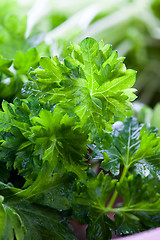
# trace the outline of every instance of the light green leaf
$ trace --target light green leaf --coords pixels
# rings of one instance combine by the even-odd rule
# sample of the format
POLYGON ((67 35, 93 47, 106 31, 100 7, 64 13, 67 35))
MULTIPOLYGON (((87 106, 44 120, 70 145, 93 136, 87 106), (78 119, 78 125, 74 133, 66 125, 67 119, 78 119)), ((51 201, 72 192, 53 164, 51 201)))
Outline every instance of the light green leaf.
POLYGON ((51 59, 47 58, 41 58, 41 69, 39 68, 30 74, 36 79, 36 85, 31 82, 26 85, 26 93, 29 89, 29 94, 33 93, 40 97, 45 101, 49 100, 51 102, 58 105, 67 112, 68 116, 74 114, 79 117, 80 121, 79 127, 83 127, 91 133, 91 140, 95 139, 97 133, 104 139, 104 133, 112 131, 111 125, 114 121, 114 116, 123 117, 130 114, 131 106, 130 101, 135 99, 137 97, 132 93, 136 90, 130 88, 134 85, 136 72, 132 70, 126 70, 125 66, 123 62, 124 58, 118 58, 118 53, 112 50, 110 45, 104 46, 103 42, 99 43, 94 39, 92 38, 86 38, 79 44, 72 43, 69 49, 69 56, 64 59, 64 62, 60 62, 56 57, 51 59))
POLYGON ((36 48, 31 48, 33 49, 29 49, 26 53, 21 52, 17 52, 16 56, 15 57, 14 64, 14 68, 17 69, 19 74, 26 74, 28 70, 29 70, 31 66, 32 68, 37 66, 39 62, 40 57, 39 56, 38 52, 37 52, 36 48))

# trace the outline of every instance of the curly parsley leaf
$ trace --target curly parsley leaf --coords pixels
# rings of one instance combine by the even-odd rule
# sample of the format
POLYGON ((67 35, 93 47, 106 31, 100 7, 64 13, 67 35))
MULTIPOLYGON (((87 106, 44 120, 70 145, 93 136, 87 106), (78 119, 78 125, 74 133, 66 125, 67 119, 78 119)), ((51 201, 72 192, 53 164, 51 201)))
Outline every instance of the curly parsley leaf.
POLYGON ((10 104, 4 101, 2 102, 3 111, 0 111, 0 128, 3 132, 1 138, 1 149, 0 156, 2 162, 7 162, 8 167, 13 166, 19 170, 19 173, 23 175, 29 182, 35 179, 40 169, 46 160, 49 162, 51 171, 63 171, 74 172, 80 179, 85 179, 86 175, 85 170, 89 167, 84 163, 87 150, 88 135, 82 130, 76 127, 76 119, 69 116, 57 108, 50 110, 41 108, 36 98, 33 96, 26 100, 21 100, 15 99, 13 104, 10 104), (77 139, 79 139, 79 144, 77 144, 77 139))
POLYGON ((47 100, 54 103, 58 103, 68 114, 74 113, 80 118, 80 126, 86 128, 86 130, 91 131, 94 139, 98 133, 103 139, 104 132, 111 131, 111 124, 113 121, 114 116, 123 116, 129 115, 131 103, 129 103, 137 97, 132 93, 136 90, 131 88, 135 81, 135 71, 131 70, 127 70, 123 62, 124 58, 118 58, 117 52, 112 50, 110 45, 105 45, 101 42, 99 43, 95 40, 91 38, 86 38, 79 44, 72 43, 70 49, 70 55, 64 59, 64 62, 61 62, 55 57, 51 59, 47 58, 42 58, 40 64, 42 67, 31 72, 31 76, 34 78, 31 82, 26 84, 26 86, 23 90, 24 94, 37 94, 38 97, 42 96, 47 100))

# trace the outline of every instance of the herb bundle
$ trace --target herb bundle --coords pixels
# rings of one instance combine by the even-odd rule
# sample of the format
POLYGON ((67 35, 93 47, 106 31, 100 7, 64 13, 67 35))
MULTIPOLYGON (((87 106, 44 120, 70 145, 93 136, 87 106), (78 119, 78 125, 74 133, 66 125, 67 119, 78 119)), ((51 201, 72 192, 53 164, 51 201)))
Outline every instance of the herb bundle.
MULTIPOLYGON (((136 98, 134 86, 136 75, 136 71, 125 68, 124 58, 118 58, 118 51, 113 51, 110 45, 106 45, 91 38, 85 38, 80 44, 72 43, 68 49, 68 55, 62 62, 56 57, 41 57, 40 62, 34 49, 24 54, 18 53, 14 62, 15 69, 19 69, 28 79, 23 85, 20 97, 14 98, 12 104, 3 99, 0 117, 0 238, 5 240, 40 239, 77 239, 69 222, 77 219, 80 223, 88 225, 86 233, 87 239, 110 239, 113 231, 118 235, 126 235, 154 228, 160 225, 160 189, 159 185, 160 161, 160 138, 154 128, 138 123, 137 119, 132 116, 131 102, 136 98), (100 173, 94 173, 94 164, 99 166, 100 173), (117 205, 115 203, 118 196, 122 197, 122 202, 117 205), (109 217, 109 213, 114 213, 114 220, 109 217), (12 176, 13 172, 18 178, 17 182, 12 176), (27 64, 32 58, 31 65, 27 64)), ((3 70, 1 74, 10 74, 10 67, 12 63, 5 59, 1 59, 0 66, 3 70)))

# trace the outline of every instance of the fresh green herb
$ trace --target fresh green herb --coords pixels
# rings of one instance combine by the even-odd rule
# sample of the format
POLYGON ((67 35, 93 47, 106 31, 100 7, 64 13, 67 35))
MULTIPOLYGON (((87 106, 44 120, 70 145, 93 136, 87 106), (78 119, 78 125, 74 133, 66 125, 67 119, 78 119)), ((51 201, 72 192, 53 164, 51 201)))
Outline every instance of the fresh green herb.
MULTIPOLYGON (((12 104, 4 100, 0 114, 0 166, 4 170, 0 184, 0 218, 3 219, 0 224, 0 239, 34 239, 77 239, 70 224, 75 218, 80 222, 88 225, 86 233, 87 239, 111 239, 113 230, 118 235, 126 235, 156 227, 160 224, 159 176, 160 172, 160 139, 155 129, 144 125, 140 125, 136 119, 131 117, 124 118, 132 114, 131 103, 136 97, 134 93, 135 71, 127 70, 123 62, 125 58, 118 58, 117 52, 112 50, 110 45, 106 45, 91 38, 86 38, 79 44, 72 43, 68 50, 68 55, 62 62, 56 57, 51 58, 45 57, 41 58, 39 67, 35 69, 38 57, 36 52, 33 48, 26 53, 17 53, 13 66, 22 74, 26 74, 31 64, 32 68, 27 74, 29 79, 22 88, 22 94, 24 98, 15 98, 12 104), (19 174, 20 181, 16 184, 11 177, 12 172, 19 174), (94 164, 100 165, 100 173, 94 173, 94 164), (123 201, 116 206, 116 200, 119 195, 123 201), (114 219, 110 219, 110 213, 115 214, 114 219)), ((10 68, 12 61, 2 59, 2 70, 4 74, 11 75, 10 68)))

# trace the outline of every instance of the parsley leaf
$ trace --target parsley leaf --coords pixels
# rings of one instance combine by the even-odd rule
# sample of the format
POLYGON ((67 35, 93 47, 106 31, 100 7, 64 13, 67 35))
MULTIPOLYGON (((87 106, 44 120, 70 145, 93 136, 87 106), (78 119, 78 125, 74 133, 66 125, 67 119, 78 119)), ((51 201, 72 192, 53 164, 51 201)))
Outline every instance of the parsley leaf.
POLYGON ((86 38, 79 44, 72 43, 71 47, 69 48, 70 52, 70 56, 66 57, 63 62, 59 62, 57 58, 55 57, 51 59, 47 58, 42 58, 40 63, 41 68, 31 72, 31 76, 35 78, 29 83, 27 83, 23 93, 33 94, 31 93, 37 94, 38 97, 43 97, 42 101, 47 100, 53 103, 57 103, 69 114, 74 113, 80 118, 80 126, 91 132, 94 139, 95 139, 97 134, 103 138, 104 132, 111 131, 111 124, 114 116, 124 116, 129 115, 131 103, 129 102, 136 98, 134 94, 133 95, 134 89, 130 89, 133 85, 135 81, 135 71, 131 70, 126 70, 125 66, 123 62, 124 58, 118 58, 117 52, 112 50, 110 45, 105 45, 101 42, 99 43, 95 40, 91 38, 86 38))
POLYGON ((0 128, 3 132, 1 142, 1 161, 7 161, 8 167, 13 164, 14 168, 18 168, 20 174, 30 181, 29 182, 35 179, 40 169, 45 161, 49 161, 51 171, 58 169, 62 171, 74 172, 76 174, 82 179, 87 178, 84 170, 88 168, 84 162, 87 151, 87 141, 88 135, 79 128, 76 127, 76 119, 69 116, 56 107, 53 111, 51 111, 42 108, 35 97, 31 97, 26 100, 21 100, 15 99, 14 104, 10 104, 4 101, 2 102, 3 111, 0 111, 0 128), (76 141, 79 137, 80 142, 78 146, 76 141), (11 159, 8 161, 8 157, 11 159), (9 134, 5 134, 9 132, 9 134))
POLYGON ((114 129, 112 133, 113 142, 111 146, 108 150, 104 151, 104 162, 103 160, 101 166, 104 170, 109 171, 109 169, 113 175, 118 175, 120 170, 120 166, 127 168, 134 167, 136 166, 138 172, 141 171, 141 174, 145 175, 150 173, 157 176, 159 169, 160 152, 159 148, 160 144, 160 139, 156 132, 154 128, 150 128, 144 125, 139 125, 137 119, 133 118, 129 118, 125 120, 124 119, 124 123, 118 122, 114 125, 114 129), (143 166, 145 163, 145 171, 143 166))
POLYGON ((118 191, 125 203, 121 206, 121 210, 115 215, 115 219, 117 226, 117 234, 120 235, 132 234, 138 232, 146 230, 150 228, 154 228, 158 227, 160 223, 159 219, 160 213, 160 194, 160 190, 159 185, 156 179, 150 178, 142 178, 138 175, 134 174, 126 177, 123 183, 118 185, 118 191))
MULTIPOLYGON (((78 186, 78 190, 74 197, 73 198, 72 202, 77 205, 77 208, 80 208, 82 212, 86 211, 89 218, 89 224, 87 230, 87 239, 93 238, 94 239, 109 239, 111 236, 111 232, 114 228, 115 227, 114 223, 107 215, 107 210, 105 206, 107 201, 115 186, 116 182, 116 180, 112 180, 109 175, 104 175, 104 173, 100 172, 97 177, 93 177, 89 180, 87 182, 79 184, 78 186), (81 193, 77 194, 79 191, 81 193)), ((78 218, 79 216, 79 212, 77 216, 78 218)), ((86 213, 84 213, 85 217, 86 213)))

